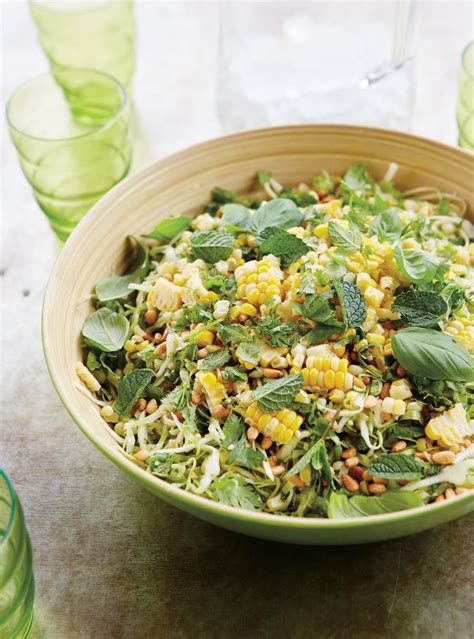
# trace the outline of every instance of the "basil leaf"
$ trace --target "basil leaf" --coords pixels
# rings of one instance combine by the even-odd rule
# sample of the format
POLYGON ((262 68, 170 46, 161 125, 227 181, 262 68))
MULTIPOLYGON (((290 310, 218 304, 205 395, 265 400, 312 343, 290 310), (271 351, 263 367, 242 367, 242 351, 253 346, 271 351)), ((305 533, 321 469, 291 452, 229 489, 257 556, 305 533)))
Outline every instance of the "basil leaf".
POLYGON ((149 267, 149 255, 148 248, 141 242, 132 236, 128 236, 128 240, 134 245, 133 259, 127 270, 128 274, 120 276, 111 276, 100 281, 96 286, 96 292, 97 298, 101 301, 108 301, 116 299, 127 298, 131 291, 128 289, 130 283, 139 281, 147 274, 149 267))
POLYGON ((248 378, 246 374, 237 366, 233 367, 230 366, 223 369, 221 373, 222 378, 227 381, 234 382, 246 382, 248 378))
POLYGON ((435 276, 437 270, 438 264, 434 262, 429 253, 418 249, 404 249, 399 246, 395 250, 395 260, 404 278, 408 281, 418 285, 432 281, 435 276))
POLYGON ((342 183, 351 190, 362 190, 366 188, 371 186, 371 179, 364 164, 360 163, 358 164, 354 164, 349 167, 342 179, 342 183))
POLYGON ((82 330, 82 334, 92 346, 106 352, 114 352, 120 350, 123 346, 127 338, 129 330, 129 323, 127 318, 123 315, 114 312, 106 308, 102 308, 89 316, 86 321, 82 330))
POLYGON ((246 482, 241 476, 230 477, 226 476, 225 478, 219 478, 211 484, 211 490, 213 490, 212 498, 216 501, 230 506, 247 510, 251 510, 260 509, 262 505, 262 500, 258 494, 251 485, 246 482))
POLYGON ((464 301, 465 297, 464 289, 460 286, 452 282, 447 284, 440 293, 441 297, 445 300, 448 309, 446 314, 448 315, 457 310, 461 307, 464 301))
POLYGON ((265 228, 272 227, 290 228, 299 225, 303 218, 302 214, 294 202, 288 199, 279 198, 263 203, 253 216, 251 224, 251 228, 258 236, 265 228))
POLYGON ((344 324, 348 327, 359 327, 365 322, 367 315, 367 306, 364 298, 359 288, 352 283, 341 280, 334 280, 333 287, 340 301, 342 310, 344 324))
POLYGON ((150 234, 144 235, 144 237, 155 239, 161 242, 166 240, 170 240, 191 227, 191 218, 184 216, 178 216, 174 217, 170 217, 163 220, 158 223, 150 234))
POLYGON ((114 405, 114 409, 117 414, 121 416, 128 416, 136 402, 143 394, 146 388, 155 376, 154 371, 147 369, 135 369, 120 379, 118 386, 118 391, 117 398, 114 405))
POLYGON ((249 209, 243 205, 232 203, 224 205, 221 209, 223 213, 223 217, 220 220, 220 224, 230 230, 239 232, 249 230, 251 219, 251 215, 249 209))
POLYGON ((346 228, 340 223, 333 220, 328 221, 328 233, 333 245, 340 248, 347 253, 358 251, 361 246, 362 241, 360 233, 356 226, 352 225, 348 228, 346 228))
POLYGON ((311 457, 311 464, 315 471, 320 472, 328 484, 332 487, 334 486, 334 483, 332 471, 325 444, 323 440, 319 440, 313 453, 311 457))
POLYGON ((349 518, 384 514, 417 507, 423 505, 422 499, 415 492, 399 491, 388 491, 380 496, 355 496, 349 499, 345 494, 332 492, 329 498, 328 517, 332 519, 337 518, 349 518))
POLYGON ((214 370, 219 367, 225 365, 230 359, 230 353, 227 347, 206 356, 202 361, 200 366, 201 370, 214 370))
POLYGON ((260 356, 261 347, 259 343, 247 341, 247 342, 241 342, 236 350, 236 356, 238 359, 251 364, 256 365, 258 364, 260 356))
POLYGON ((461 382, 474 382, 474 360, 462 344, 447 334, 430 329, 412 327, 400 331, 393 336, 391 340, 392 349, 397 360, 410 374, 434 380, 461 382))
POLYGON ((378 240, 381 242, 394 242, 400 238, 402 229, 402 224, 398 210, 389 207, 388 209, 384 210, 374 217, 369 227, 368 231, 369 235, 376 235, 378 240))
POLYGON ((223 427, 224 439, 221 446, 227 451, 229 464, 237 464, 251 469, 259 467, 265 458, 265 455, 259 450, 252 448, 249 444, 245 435, 245 427, 243 421, 234 414, 230 414, 223 427))
POLYGON ((339 325, 333 324, 321 324, 307 333, 304 337, 310 344, 320 344, 326 342, 328 338, 332 336, 335 333, 341 332, 344 327, 343 323, 339 323, 339 325))
POLYGON ((394 311, 399 313, 402 319, 410 325, 422 327, 429 327, 437 325, 441 316, 445 315, 448 309, 447 304, 441 296, 433 292, 422 291, 418 290, 410 290, 402 293, 397 297, 392 307, 394 311))
POLYGON ((261 236, 266 236, 262 243, 260 244, 259 249, 262 256, 270 254, 280 258, 282 267, 286 268, 295 262, 301 257, 311 250, 311 249, 304 241, 280 228, 276 227, 269 227, 264 230, 261 236))
POLYGON ((199 231, 192 234, 191 239, 191 244, 193 253, 197 258, 202 259, 206 262, 211 263, 215 263, 222 260, 226 260, 231 254, 233 249, 234 239, 232 235, 226 232, 210 231, 199 231))
POLYGON ((297 394, 301 390, 303 380, 302 376, 300 373, 291 375, 278 379, 272 380, 263 384, 252 392, 253 400, 256 400, 260 408, 266 412, 273 412, 289 406, 297 394))
POLYGON ((419 461, 415 458, 409 455, 401 453, 386 453, 372 459, 369 464, 368 471, 372 476, 384 479, 407 480, 417 480, 422 478, 422 467, 419 461))

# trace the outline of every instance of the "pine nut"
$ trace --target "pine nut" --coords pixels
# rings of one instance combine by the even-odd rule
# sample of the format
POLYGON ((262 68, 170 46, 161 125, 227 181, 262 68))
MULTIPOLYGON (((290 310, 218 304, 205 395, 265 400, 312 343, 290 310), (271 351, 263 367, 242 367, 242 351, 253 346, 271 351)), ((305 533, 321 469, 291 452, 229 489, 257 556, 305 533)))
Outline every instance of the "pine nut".
POLYGON ((348 448, 342 452, 341 457, 342 459, 346 459, 356 457, 357 452, 355 448, 353 447, 349 447, 351 448, 348 448))
POLYGON ((341 481, 344 487, 345 488, 351 492, 358 492, 359 488, 359 482, 358 482, 347 474, 341 476, 341 481))
POLYGON ((397 453, 402 451, 407 448, 407 444, 406 442, 401 440, 402 441, 398 441, 391 449, 393 453, 397 453))
POLYGON ((144 319, 146 323, 146 324, 150 325, 154 324, 157 318, 157 311, 154 309, 149 309, 145 312, 144 319))
POLYGON ((386 491, 386 487, 382 484, 378 483, 373 483, 368 486, 368 488, 369 492, 373 495, 380 494, 386 491))
POLYGON ((305 484, 298 475, 291 475, 286 477, 287 480, 293 484, 298 488, 304 488, 305 484))
POLYGON ((366 469, 365 472, 363 474, 363 480, 370 482, 374 479, 373 478, 366 469))
POLYGON ((154 341, 158 344, 164 341, 165 338, 163 334, 159 332, 156 332, 154 335, 154 341))
POLYGON ((273 442, 270 436, 264 436, 260 444, 260 447, 262 450, 266 450, 272 446, 273 442))
POLYGON ((284 472, 285 472, 285 466, 282 464, 278 464, 280 465, 277 465, 272 468, 272 472, 275 478, 276 477, 280 475, 284 472))
POLYGON ((358 457, 350 457, 345 460, 345 466, 348 468, 355 467, 353 466, 358 466, 359 462, 359 461, 358 457))
POLYGON ((432 454, 432 459, 433 463, 437 464, 444 465, 452 464, 455 458, 455 454, 451 451, 439 451, 432 454))
POLYGON ((390 387, 390 383, 389 382, 385 382, 382 387, 379 397, 382 399, 384 399, 389 396, 390 387))
POLYGON ((153 399, 149 400, 146 406, 146 410, 147 414, 150 414, 157 410, 158 406, 157 401, 156 399, 153 399))
POLYGON ((150 457, 150 455, 149 451, 145 450, 141 450, 134 454, 134 458, 139 461, 144 461, 150 457))
POLYGON ((456 495, 460 495, 465 493, 468 492, 468 489, 463 487, 456 487, 455 490, 456 495))
MULTIPOLYGON (((359 481, 361 481, 363 478, 364 473, 366 472, 364 467, 362 466, 357 465, 350 468, 349 473, 353 478, 359 481)), ((351 461, 347 459, 346 463, 347 465, 347 461, 351 461)))
POLYGON ((436 504, 440 502, 445 501, 445 499, 444 495, 440 495, 434 500, 436 504))
POLYGON ((414 457, 423 461, 426 461, 426 457, 424 453, 422 452, 415 452, 414 455, 414 457))
POLYGON ((455 491, 451 488, 447 488, 444 494, 446 499, 450 499, 456 496, 456 495, 455 491))
POLYGON ((166 351, 166 342, 161 342, 154 350, 154 355, 161 356, 159 355, 163 355, 166 351))
POLYGON ((229 413, 229 409, 227 409, 224 405, 220 404, 211 409, 211 416, 216 419, 220 420, 225 418, 227 417, 229 413))
POLYGON ((256 440, 259 434, 259 433, 258 429, 252 426, 250 426, 247 430, 246 434, 249 442, 252 442, 256 440))
POLYGON ((377 399, 376 397, 372 395, 368 395, 366 398, 364 405, 365 408, 370 409, 374 408, 377 404, 377 399))
POLYGON ((281 370, 277 370, 270 368, 264 368, 263 371, 263 376, 270 379, 277 379, 283 377, 283 373, 281 370))
POLYGON ((198 357, 202 359, 206 357, 209 353, 206 346, 205 348, 202 348, 197 351, 198 357))
POLYGON ((147 403, 145 399, 144 398, 140 398, 135 404, 132 408, 131 413, 132 416, 134 416, 136 412, 141 412, 145 410, 147 405, 147 403))

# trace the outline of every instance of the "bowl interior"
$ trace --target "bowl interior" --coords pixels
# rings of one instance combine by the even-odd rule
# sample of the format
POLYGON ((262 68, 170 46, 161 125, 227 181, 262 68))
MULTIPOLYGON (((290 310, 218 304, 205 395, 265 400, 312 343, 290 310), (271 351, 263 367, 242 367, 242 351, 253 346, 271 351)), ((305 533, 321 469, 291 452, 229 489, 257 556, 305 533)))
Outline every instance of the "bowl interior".
MULTIPOLYGON (((164 497, 173 500, 178 489, 146 473, 132 461, 124 457, 92 402, 78 390, 74 369, 75 362, 82 359, 79 334, 90 309, 90 295, 97 281, 114 271, 120 273, 124 269, 126 236, 147 233, 161 218, 179 214, 194 214, 207 201, 214 186, 220 186, 244 193, 256 190, 255 175, 259 169, 268 169, 286 186, 309 180, 323 169, 340 174, 353 162, 365 162, 374 178, 381 179, 392 161, 400 166, 395 178, 396 184, 405 189, 420 186, 435 186, 445 192, 456 192, 468 201, 471 217, 474 210, 473 178, 474 174, 474 156, 454 148, 405 134, 361 127, 314 125, 257 130, 217 139, 188 149, 152 165, 118 185, 93 208, 73 233, 62 251, 52 272, 45 296, 43 315, 43 338, 46 357, 53 383, 70 414, 89 438, 116 463, 164 497)), ((190 504, 204 503, 203 509, 213 502, 187 494, 179 498, 190 504)), ((322 520, 311 520, 316 527, 322 520)))

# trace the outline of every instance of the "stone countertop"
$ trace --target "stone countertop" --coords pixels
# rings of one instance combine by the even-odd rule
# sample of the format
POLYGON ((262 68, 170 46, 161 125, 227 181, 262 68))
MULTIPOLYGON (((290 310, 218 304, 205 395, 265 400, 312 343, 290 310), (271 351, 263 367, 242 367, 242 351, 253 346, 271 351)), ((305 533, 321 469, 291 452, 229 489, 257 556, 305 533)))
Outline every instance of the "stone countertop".
MULTIPOLYGON (((44 288, 57 251, 56 242, 23 177, 11 142, 2 136, 1 297, 1 398, 0 463, 9 472, 23 503, 32 540, 37 591, 32 639, 159 638, 207 639, 360 636, 364 637, 462 639, 472 636, 472 546, 474 520, 471 516, 417 536, 366 546, 342 547, 295 547, 256 540, 215 528, 168 506, 132 482, 98 452, 75 427, 57 397, 48 377, 41 348, 40 313, 44 288)), ((137 165, 220 132, 215 106, 217 26, 216 3, 138 2, 138 67, 135 92, 136 130, 141 129, 137 165)), ((472 4, 461 2, 420 2, 412 131, 455 144, 455 72, 463 46, 472 36, 472 4)), ((20 81, 47 69, 24 1, 3 3, 3 95, 8 95, 20 81)))

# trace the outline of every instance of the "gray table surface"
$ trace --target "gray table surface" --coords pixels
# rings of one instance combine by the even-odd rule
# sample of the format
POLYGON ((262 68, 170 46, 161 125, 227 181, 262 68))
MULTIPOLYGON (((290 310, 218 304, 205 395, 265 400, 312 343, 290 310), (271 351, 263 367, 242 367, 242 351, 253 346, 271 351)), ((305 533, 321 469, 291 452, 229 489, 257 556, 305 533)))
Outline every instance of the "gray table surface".
MULTIPOLYGON (((40 343, 40 309, 46 281, 57 251, 55 240, 33 199, 9 140, 2 136, 1 299, 1 396, 0 463, 10 473, 24 505, 34 550, 34 564, 37 590, 33 639, 155 638, 336 637, 343 635, 398 638, 466 638, 472 636, 472 545, 474 517, 469 517, 413 537, 367 546, 338 548, 294 547, 255 540, 212 527, 168 506, 130 481, 85 440, 61 405, 48 378, 40 343)), ((215 107, 215 71, 217 55, 216 3, 142 2, 137 5, 139 33, 135 102, 143 136, 136 142, 137 166, 191 143, 220 133, 215 107), (169 65, 169 51, 173 51, 173 65, 169 65)), ((420 2, 414 102, 410 128, 415 132, 455 144, 455 71, 463 45, 472 37, 472 4, 461 2, 420 2)), ((2 89, 7 96, 20 81, 47 69, 24 2, 3 2, 2 89)))

